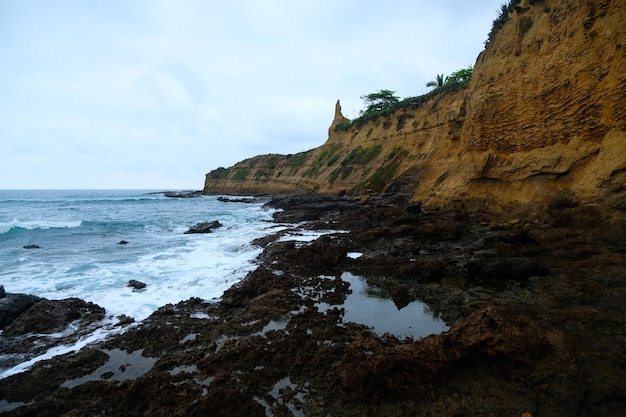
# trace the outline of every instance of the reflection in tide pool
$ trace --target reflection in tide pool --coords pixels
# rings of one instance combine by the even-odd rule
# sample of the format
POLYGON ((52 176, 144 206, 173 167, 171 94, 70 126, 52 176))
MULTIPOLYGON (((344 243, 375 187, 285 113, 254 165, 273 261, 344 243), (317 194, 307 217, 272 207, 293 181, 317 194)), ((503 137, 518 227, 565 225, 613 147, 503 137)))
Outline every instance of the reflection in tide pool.
POLYGON ((91 381, 105 380, 122 381, 138 378, 152 369, 158 358, 149 358, 142 355, 143 349, 137 350, 131 353, 128 353, 119 349, 101 349, 109 358, 106 363, 90 374, 84 376, 76 379, 68 380, 61 384, 61 387, 72 388, 81 385, 86 382, 91 381))
POLYGON ((440 319, 433 316, 426 304, 418 301, 414 301, 399 309, 391 299, 377 297, 368 291, 369 287, 363 278, 345 272, 342 276, 342 280, 350 283, 350 293, 341 307, 346 311, 343 317, 343 322, 353 322, 363 324, 372 328, 374 332, 380 335, 388 333, 401 338, 410 337, 417 339, 433 334, 438 334, 448 330, 448 326, 440 319))

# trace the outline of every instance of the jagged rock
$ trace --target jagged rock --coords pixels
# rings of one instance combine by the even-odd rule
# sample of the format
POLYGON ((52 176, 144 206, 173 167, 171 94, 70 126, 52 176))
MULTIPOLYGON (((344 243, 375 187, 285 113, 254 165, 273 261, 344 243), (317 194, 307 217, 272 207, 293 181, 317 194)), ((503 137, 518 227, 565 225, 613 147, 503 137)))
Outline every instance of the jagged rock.
POLYGON ((39 245, 35 244, 29 244, 22 247, 25 249, 40 249, 41 247, 39 245))
POLYGON ((76 298, 69 298, 61 300, 54 300, 40 299, 33 304, 8 325, 4 329, 3 336, 8 337, 27 334, 28 333, 53 333, 62 331, 72 322, 79 319, 85 324, 104 319, 105 310, 101 307, 93 303, 76 298))
POLYGON ((190 228, 189 230, 184 233, 185 234, 211 233, 213 229, 218 228, 223 226, 219 221, 215 220, 216 221, 198 223, 190 228))
POLYGON ((135 319, 132 317, 123 314, 117 317, 118 321, 116 324, 116 326, 122 326, 134 323, 135 319))
POLYGON ((136 290, 140 290, 146 288, 147 284, 144 283, 137 280, 131 279, 129 281, 127 286, 132 288, 136 290))
POLYGON ((122 240, 117 243, 120 245, 124 245, 129 243, 129 242, 125 240, 122 240))
POLYGON ((36 303, 41 300, 41 298, 33 295, 25 294, 16 294, 4 292, 3 286, 2 289, 5 295, 0 298, 0 329, 4 329, 8 325, 14 321, 18 317, 36 303))

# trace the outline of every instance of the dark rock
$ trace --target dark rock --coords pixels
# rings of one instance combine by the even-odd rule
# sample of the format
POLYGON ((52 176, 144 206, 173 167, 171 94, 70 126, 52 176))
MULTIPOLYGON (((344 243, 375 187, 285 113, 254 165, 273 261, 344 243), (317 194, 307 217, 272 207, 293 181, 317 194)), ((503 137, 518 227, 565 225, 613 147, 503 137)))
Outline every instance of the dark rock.
POLYGON ((194 198, 203 196, 202 191, 168 191, 162 193, 165 197, 172 198, 194 198))
POLYGON ((314 221, 323 220, 331 216, 350 211, 355 210, 359 207, 358 203, 349 201, 345 197, 321 195, 313 195, 309 196, 287 196, 274 199, 267 203, 266 205, 283 210, 273 213, 274 221, 284 223, 297 223, 305 221, 314 221))
POLYGON ((212 232, 213 229, 218 228, 223 226, 219 221, 215 220, 216 221, 198 223, 190 228, 188 231, 184 232, 184 234, 189 234, 208 233, 212 232))
MULTIPOLYGON (((100 323, 105 316, 105 310, 96 304, 75 298, 71 298, 60 300, 48 300, 35 297, 36 301, 5 327, 0 338, 0 368, 9 368, 42 354, 52 347, 60 345, 71 345, 75 343, 82 337, 92 332, 100 323)), ((19 295, 23 299, 27 300, 24 295, 19 295)), ((16 294, 9 294, 8 298, 16 294)))
POLYGON ((128 287, 132 287, 133 289, 138 290, 146 288, 147 284, 144 283, 133 279, 131 281, 130 279, 127 285, 128 287))
POLYGON ((423 213, 422 207, 421 203, 415 203, 407 206, 407 211, 412 214, 419 214, 423 213))
POLYGON ((25 249, 40 249, 41 247, 39 245, 33 244, 29 244, 22 247, 25 249))
POLYGON ((128 241, 122 240, 117 243, 120 245, 124 245, 129 243, 128 241))
POLYGON ((0 329, 3 329, 11 323, 25 311, 27 310, 36 303, 42 299, 33 295, 5 293, 5 297, 0 297, 0 329))
POLYGON ((486 258, 486 257, 469 261, 466 266, 468 279, 471 284, 497 288, 502 288, 506 286, 511 282, 517 282, 524 281, 533 276, 541 276, 546 275, 549 271, 542 263, 534 259, 521 257, 497 258, 486 258))
POLYGON ((118 324, 117 322, 116 326, 122 326, 134 323, 135 319, 132 317, 122 314, 123 315, 118 316, 118 324))
POLYGON ((5 298, 7 294, 6 293, 5 288, 4 290, 4 286, 0 285, 0 299, 5 298))
POLYGON ((221 196, 217 198, 217 200, 222 202, 243 203, 249 203, 258 202, 257 198, 237 198, 221 196))
POLYGON ((260 258, 264 262, 275 265, 276 267, 285 271, 296 271, 301 270, 309 273, 316 272, 321 274, 332 272, 337 265, 346 258, 347 252, 346 248, 338 241, 327 235, 319 238, 305 245, 299 246, 292 241, 276 242, 267 246, 266 250, 260 258))
POLYGON ((53 333, 62 331, 72 322, 79 319, 89 322, 99 321, 103 319, 106 311, 101 307, 93 303, 76 298, 69 298, 61 300, 53 300, 41 299, 30 307, 4 328, 3 336, 6 337, 21 335, 28 333, 53 333))

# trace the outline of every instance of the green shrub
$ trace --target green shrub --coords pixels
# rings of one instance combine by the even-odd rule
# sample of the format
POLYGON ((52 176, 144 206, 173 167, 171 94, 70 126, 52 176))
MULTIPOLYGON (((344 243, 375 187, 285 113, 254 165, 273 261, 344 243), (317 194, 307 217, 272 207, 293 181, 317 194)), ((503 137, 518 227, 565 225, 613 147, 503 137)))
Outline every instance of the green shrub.
POLYGON ((248 176, 248 170, 247 168, 237 167, 232 177, 232 180, 245 180, 248 176))
POLYGON ((286 161, 287 165, 291 167, 290 171, 290 175, 293 175, 305 164, 309 157, 311 151, 307 151, 305 152, 301 152, 297 154, 293 155, 286 155, 286 161))
POLYGON ((339 131, 348 131, 351 125, 351 121, 343 121, 341 122, 340 122, 335 125, 333 130, 336 132, 339 131))
POLYGON ((329 167, 335 164, 338 159, 339 159, 339 155, 337 154, 334 155, 330 157, 329 158, 328 163, 327 161, 327 166, 329 167))
POLYGON ((405 158, 409 155, 409 151, 404 148, 400 146, 398 146, 393 148, 391 152, 387 155, 387 159, 390 160, 398 158, 405 158))
POLYGON ((360 184, 356 187, 357 191, 370 190, 374 192, 379 192, 383 191, 389 182, 390 182, 398 168, 399 164, 396 160, 394 162, 384 165, 378 168, 373 175, 369 177, 366 181, 360 184))
POLYGON ((310 151, 305 151, 307 152, 301 152, 297 154, 293 155, 290 155, 292 154, 286 156, 287 164, 290 166, 298 166, 298 167, 303 165, 309 157, 310 151))
POLYGON ((358 147, 354 149, 342 160, 341 164, 345 166, 348 165, 363 165, 368 163, 378 156, 382 149, 382 145, 378 144, 365 148, 359 145, 358 147))
POLYGON ((255 172, 254 177, 254 179, 258 180, 262 178, 266 178, 266 179, 270 178, 273 173, 273 170, 259 169, 255 172))
POLYGON ((310 167, 310 168, 304 171, 301 175, 303 177, 311 177, 317 174, 318 173, 321 166, 322 165, 318 162, 314 164, 310 167))
POLYGON ((399 102, 399 97, 395 96, 395 91, 387 90, 381 90, 375 93, 371 93, 360 97, 364 102, 366 109, 361 111, 361 115, 365 116, 387 111, 399 102))
POLYGON ((329 176, 329 182, 332 186, 340 175, 342 179, 346 179, 351 173, 353 169, 352 167, 348 166, 343 166, 343 165, 333 170, 329 176))
POLYGON ((230 171, 231 170, 223 167, 220 167, 208 173, 209 178, 210 178, 214 180, 223 180, 228 178, 230 171))

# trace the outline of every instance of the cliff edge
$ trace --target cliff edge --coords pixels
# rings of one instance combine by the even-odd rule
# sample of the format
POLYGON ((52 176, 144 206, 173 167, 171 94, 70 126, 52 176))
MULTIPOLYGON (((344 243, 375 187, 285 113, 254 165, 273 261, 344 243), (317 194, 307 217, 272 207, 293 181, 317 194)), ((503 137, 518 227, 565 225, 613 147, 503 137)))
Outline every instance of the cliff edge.
POLYGON ((386 116, 366 121, 345 119, 338 101, 326 143, 319 147, 296 155, 263 155, 240 162, 229 168, 220 168, 206 174, 204 194, 255 194, 292 192, 355 193, 393 192, 431 208, 462 207, 494 211, 531 210, 539 212, 551 207, 591 207, 599 213, 626 211, 626 26, 626 9, 616 1, 602 0, 574 2, 566 0, 524 1, 515 2, 506 21, 477 58, 469 86, 457 91, 430 94, 421 101, 408 101, 386 116))

